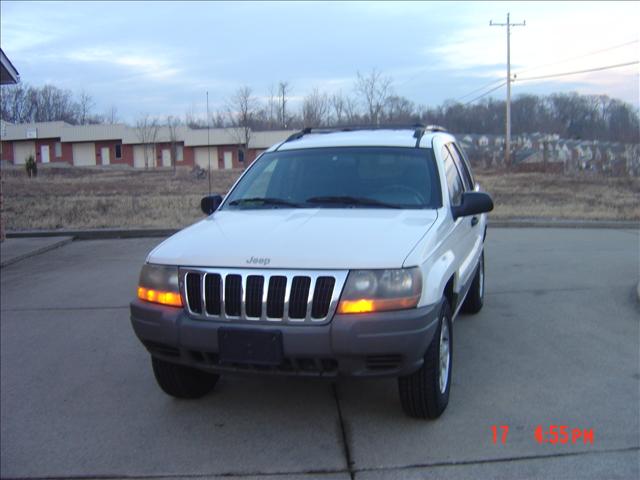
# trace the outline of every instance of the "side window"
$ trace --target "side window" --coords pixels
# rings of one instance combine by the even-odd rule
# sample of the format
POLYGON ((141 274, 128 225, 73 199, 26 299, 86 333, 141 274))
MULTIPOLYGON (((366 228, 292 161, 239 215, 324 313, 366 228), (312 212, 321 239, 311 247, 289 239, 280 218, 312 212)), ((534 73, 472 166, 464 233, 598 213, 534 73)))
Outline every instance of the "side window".
POLYGON ((458 148, 454 143, 447 145, 454 162, 463 178, 465 190, 469 191, 474 189, 475 185, 469 169, 460 152, 458 148))
POLYGON ((446 179, 448 187, 450 200, 452 205, 456 206, 461 204, 462 194, 464 190, 464 186, 458 170, 448 149, 444 146, 443 151, 444 163, 446 179))

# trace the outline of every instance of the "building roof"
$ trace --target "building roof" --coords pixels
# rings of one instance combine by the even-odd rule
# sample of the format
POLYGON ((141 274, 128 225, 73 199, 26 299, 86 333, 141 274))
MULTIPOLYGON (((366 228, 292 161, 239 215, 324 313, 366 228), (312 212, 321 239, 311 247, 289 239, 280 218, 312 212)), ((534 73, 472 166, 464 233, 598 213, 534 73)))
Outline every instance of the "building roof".
POLYGON ((39 138, 60 138, 64 128, 72 126, 65 122, 59 121, 53 122, 44 122, 20 124, 11 124, 7 123, 5 126, 5 131, 2 137, 3 141, 29 140, 39 138))
POLYGON ((210 129, 187 129, 185 133, 184 140, 185 146, 227 145, 232 145, 241 143, 242 134, 233 128, 214 128, 210 129))
POLYGON ((273 131, 252 131, 249 142, 249 148, 256 149, 266 149, 285 140, 290 136, 297 132, 297 130, 277 130, 273 131))
POLYGON ((15 84, 19 82, 19 74, 17 70, 2 50, 0 48, 0 84, 4 85, 9 84, 15 84))
POLYGON ((107 125, 98 124, 94 125, 79 125, 75 126, 69 125, 61 130, 61 141, 66 142, 85 142, 107 140, 113 140, 122 139, 127 128, 125 125, 119 124, 105 124, 107 125))
MULTIPOLYGON (((16 141, 49 138, 58 138, 63 142, 88 142, 110 140, 121 140, 123 144, 142 144, 138 128, 122 124, 73 125, 60 121, 55 122, 43 122, 24 124, 7 124, 1 140, 16 141)), ((208 144, 213 145, 233 145, 239 143, 235 129, 210 129, 209 133, 204 129, 193 129, 183 126, 178 126, 176 130, 176 141, 184 141, 185 146, 204 146, 208 144)), ((155 141, 157 143, 171 142, 170 128, 166 126, 160 126, 157 131, 155 141)))

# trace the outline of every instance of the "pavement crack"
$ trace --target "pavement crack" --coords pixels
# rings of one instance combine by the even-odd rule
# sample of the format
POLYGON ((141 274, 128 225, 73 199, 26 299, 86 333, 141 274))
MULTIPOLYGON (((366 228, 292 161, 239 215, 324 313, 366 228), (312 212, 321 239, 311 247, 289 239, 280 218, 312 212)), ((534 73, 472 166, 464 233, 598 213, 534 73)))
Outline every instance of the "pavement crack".
POLYGON ((344 452, 345 457, 348 471, 351 480, 355 480, 355 471, 353 467, 353 463, 351 454, 350 449, 348 436, 347 431, 345 424, 337 389, 337 385, 335 381, 331 385, 331 389, 335 400, 338 416, 339 424, 344 452))
POLYGON ((77 307, 51 307, 13 308, 9 308, 1 309, 0 312, 28 312, 51 311, 83 311, 124 309, 128 309, 131 308, 128 305, 124 306, 99 306, 77 307))
POLYGON ((593 290, 601 290, 601 288, 596 286, 589 286, 587 287, 577 287, 555 288, 550 289, 538 288, 534 288, 525 290, 521 289, 517 290, 508 290, 489 292, 485 292, 485 295, 489 296, 496 295, 519 294, 527 294, 540 295, 549 293, 566 292, 579 292, 593 290))
POLYGON ((355 473, 412 469, 474 465, 502 463, 536 460, 543 460, 557 458, 584 456, 602 454, 640 451, 640 446, 621 448, 574 452, 564 452, 536 455, 526 455, 488 459, 480 459, 457 461, 439 462, 416 464, 383 467, 363 468, 354 470, 355 473))
POLYGON ((59 476, 48 476, 2 477, 2 480, 156 480, 165 479, 177 480, 198 479, 227 478, 231 479, 238 478, 245 479, 248 477, 265 478, 278 477, 287 477, 298 478, 310 475, 314 478, 344 473, 346 472, 342 469, 312 470, 296 471, 280 471, 263 473, 255 472, 237 472, 215 473, 170 474, 141 474, 137 475, 119 474, 89 474, 87 475, 79 474, 59 476))

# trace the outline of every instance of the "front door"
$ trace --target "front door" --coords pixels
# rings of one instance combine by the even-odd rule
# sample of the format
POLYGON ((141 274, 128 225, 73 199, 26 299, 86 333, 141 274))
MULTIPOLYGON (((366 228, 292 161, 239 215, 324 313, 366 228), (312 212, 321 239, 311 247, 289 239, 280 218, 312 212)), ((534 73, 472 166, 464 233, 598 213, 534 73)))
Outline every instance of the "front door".
POLYGON ((232 160, 233 156, 232 152, 224 152, 224 168, 227 169, 232 169, 232 160))
POLYGON ((110 149, 107 147, 102 147, 101 149, 101 153, 102 165, 109 165, 110 163, 110 149))
POLYGON ((171 165, 171 151, 168 149, 163 149, 162 152, 162 166, 165 167, 170 167, 171 165))
POLYGON ((47 145, 42 145, 41 148, 41 161, 44 165, 44 163, 49 163, 50 161, 50 155, 49 146, 47 145))

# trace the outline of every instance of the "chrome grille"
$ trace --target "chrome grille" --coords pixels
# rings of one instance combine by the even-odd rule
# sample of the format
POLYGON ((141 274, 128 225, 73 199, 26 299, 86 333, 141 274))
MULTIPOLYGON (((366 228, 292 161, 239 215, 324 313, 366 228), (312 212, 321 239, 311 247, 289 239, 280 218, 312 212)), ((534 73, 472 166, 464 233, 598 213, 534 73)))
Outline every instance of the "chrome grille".
POLYGON ((188 313, 194 317, 230 321, 252 321, 318 324, 329 321, 336 309, 339 298, 347 276, 348 271, 304 270, 287 271, 279 270, 182 268, 180 276, 180 287, 188 313))

